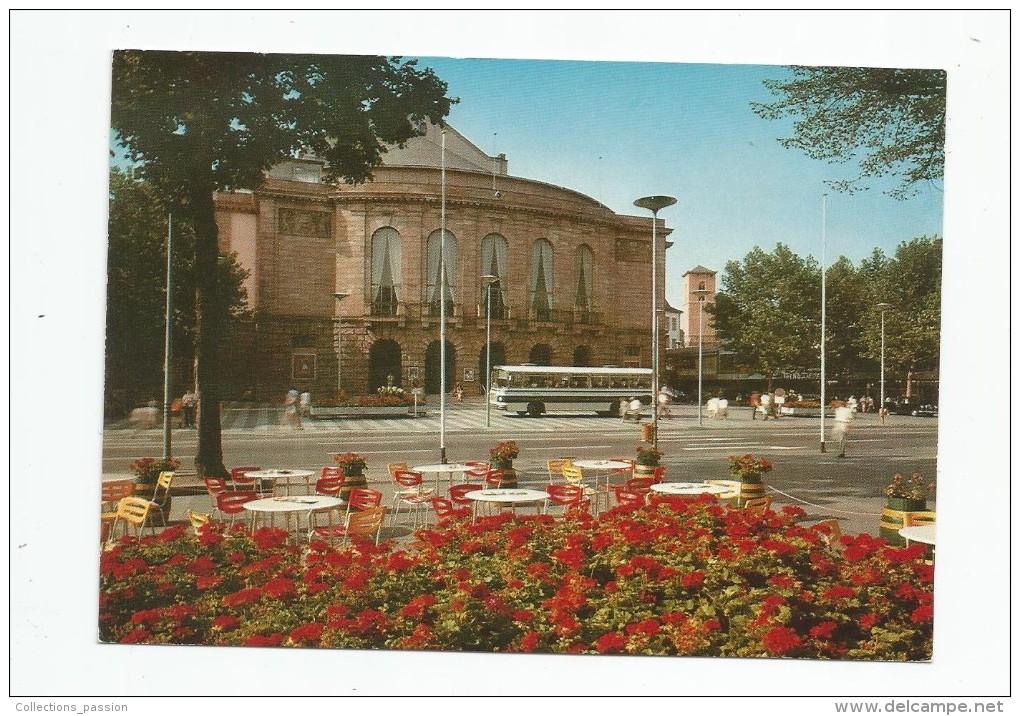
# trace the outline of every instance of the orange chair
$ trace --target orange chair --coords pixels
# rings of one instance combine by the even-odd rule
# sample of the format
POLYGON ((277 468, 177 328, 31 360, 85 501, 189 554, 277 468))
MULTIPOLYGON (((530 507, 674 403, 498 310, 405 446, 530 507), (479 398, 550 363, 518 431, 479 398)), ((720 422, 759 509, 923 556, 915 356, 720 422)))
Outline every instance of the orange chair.
POLYGON ((645 495, 638 492, 630 491, 622 487, 615 487, 614 490, 618 506, 632 508, 637 508, 644 507, 646 503, 645 495))
POLYGON ((204 477, 203 480, 206 486, 207 492, 210 497, 212 505, 212 512, 214 513, 219 510, 217 502, 219 495, 227 491, 227 481, 225 478, 211 477, 204 477))
POLYGON ((836 519, 827 519, 810 525, 809 529, 818 532, 827 547, 834 548, 839 545, 839 539, 842 533, 839 521, 836 519))
POLYGON ((747 499, 743 508, 745 511, 758 516, 764 516, 771 506, 772 500, 772 496, 764 496, 747 499))
POLYGON ((246 491, 229 491, 221 493, 217 496, 217 509, 225 516, 229 516, 230 520, 229 525, 232 526, 236 516, 245 512, 244 508, 244 504, 259 499, 258 494, 252 490, 246 491))
POLYGON ((375 545, 379 544, 380 534, 386 511, 385 507, 380 506, 348 514, 345 525, 324 527, 310 527, 308 534, 309 542, 319 539, 332 543, 338 539, 342 540, 342 545, 346 545, 352 537, 369 537, 375 534, 375 545))
POLYGON ((108 535, 110 525, 115 521, 120 500, 125 497, 133 496, 135 492, 135 483, 131 480, 125 480, 107 481, 102 484, 101 497, 101 514, 102 534, 108 535))
POLYGON ((200 535, 202 529, 211 523, 211 515, 204 513, 198 513, 188 509, 188 516, 189 522, 193 529, 196 537, 200 535))
MULTIPOLYGON (((391 524, 396 518, 401 506, 407 506, 409 511, 414 512, 414 525, 412 529, 417 529, 419 514, 426 511, 433 493, 422 486, 422 473, 410 471, 399 471, 395 477, 397 483, 401 490, 394 495, 393 511, 391 517, 391 524)), ((424 515, 427 523, 427 513, 424 515)))
POLYGON ((546 500, 544 512, 548 514, 549 505, 562 506, 564 515, 590 510, 590 500, 585 498, 583 488, 577 485, 567 484, 550 484, 545 488, 549 496, 546 500))

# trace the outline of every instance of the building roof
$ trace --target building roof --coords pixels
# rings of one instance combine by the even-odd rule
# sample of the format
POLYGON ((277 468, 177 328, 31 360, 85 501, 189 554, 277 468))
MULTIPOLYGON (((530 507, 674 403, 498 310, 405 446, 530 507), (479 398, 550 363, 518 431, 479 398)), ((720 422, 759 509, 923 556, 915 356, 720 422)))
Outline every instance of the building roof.
POLYGON ((705 274, 716 275, 717 271, 712 270, 700 265, 699 265, 682 274, 686 276, 690 274, 705 274))
MULTIPOLYGON (((491 173, 503 176, 507 174, 508 167, 505 155, 489 156, 449 124, 445 127, 446 135, 446 168, 491 173)), ((438 168, 442 166, 442 129, 435 125, 429 124, 425 135, 414 137, 408 140, 403 148, 391 146, 382 157, 383 166, 420 166, 438 168)))

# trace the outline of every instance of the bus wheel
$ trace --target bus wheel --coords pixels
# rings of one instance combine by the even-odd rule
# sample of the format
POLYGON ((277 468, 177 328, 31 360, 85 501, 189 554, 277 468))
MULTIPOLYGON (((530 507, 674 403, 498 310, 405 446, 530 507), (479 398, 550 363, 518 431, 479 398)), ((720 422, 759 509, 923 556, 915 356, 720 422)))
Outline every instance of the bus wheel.
POLYGON ((538 402, 531 402, 528 406, 528 414, 534 417, 538 417, 542 415, 544 406, 538 402))

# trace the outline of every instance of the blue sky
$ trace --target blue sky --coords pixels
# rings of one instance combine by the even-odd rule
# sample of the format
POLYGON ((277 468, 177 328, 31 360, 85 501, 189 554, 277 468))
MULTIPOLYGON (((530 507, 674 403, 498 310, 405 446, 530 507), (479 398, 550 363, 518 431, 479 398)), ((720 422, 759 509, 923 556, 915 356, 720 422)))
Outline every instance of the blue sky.
POLYGON ((679 202, 659 213, 672 230, 673 247, 667 252, 667 300, 680 306, 682 274, 699 263, 722 274, 727 260, 739 260, 756 245, 769 250, 781 241, 803 256, 821 257, 822 194, 827 192, 825 231, 828 263, 844 254, 856 264, 876 247, 891 255, 900 242, 924 235, 942 234, 942 186, 922 185, 914 198, 899 201, 882 193, 895 183, 872 183, 869 190, 850 195, 829 191, 823 181, 853 176, 852 168, 809 159, 798 150, 782 148, 777 138, 789 135, 790 121, 767 121, 752 113, 749 103, 772 98, 762 80, 787 76, 784 65, 766 65, 480 59, 418 57, 420 65, 432 67, 459 100, 448 121, 488 154, 507 153, 510 174, 568 187, 594 197, 618 213, 644 214, 632 201, 648 194, 672 194, 679 202))

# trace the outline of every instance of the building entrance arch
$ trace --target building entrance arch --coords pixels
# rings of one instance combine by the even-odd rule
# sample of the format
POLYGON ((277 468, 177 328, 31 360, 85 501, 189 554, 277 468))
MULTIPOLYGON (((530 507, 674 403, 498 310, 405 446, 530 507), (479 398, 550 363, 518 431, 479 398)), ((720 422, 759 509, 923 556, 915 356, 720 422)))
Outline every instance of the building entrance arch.
MULTIPOLYGON (((441 390, 441 359, 439 341, 435 339, 427 347, 425 357, 425 380, 424 387, 427 394, 438 394, 441 390)), ((451 391, 456 384, 454 378, 456 374, 455 366, 456 356, 456 351, 452 343, 446 340, 446 388, 447 392, 451 391)))
MULTIPOLYGON (((486 372, 486 361, 487 355, 486 346, 484 343, 479 351, 478 366, 479 386, 483 391, 487 391, 489 378, 486 372)), ((494 342, 491 345, 491 366, 502 365, 506 363, 505 352, 505 348, 502 343, 494 342)))
POLYGON ((392 381, 392 385, 401 385, 402 370, 400 345, 392 339, 381 339, 372 344, 369 351, 369 392, 373 393, 380 387, 388 385, 392 381))

